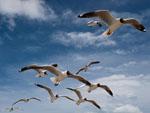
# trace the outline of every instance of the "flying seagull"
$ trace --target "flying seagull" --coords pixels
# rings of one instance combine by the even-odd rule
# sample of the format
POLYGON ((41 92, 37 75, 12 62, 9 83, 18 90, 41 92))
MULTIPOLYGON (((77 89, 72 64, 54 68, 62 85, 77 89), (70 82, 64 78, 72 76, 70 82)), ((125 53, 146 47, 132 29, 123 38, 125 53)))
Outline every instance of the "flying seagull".
POLYGON ((56 76, 50 78, 50 79, 55 85, 55 86, 59 85, 59 83, 63 80, 68 77, 68 71, 62 71, 59 69, 58 69, 56 65, 49 65, 41 66, 35 65, 32 65, 25 67, 21 69, 21 72, 25 70, 32 69, 40 70, 44 70, 48 71, 54 75, 56 76))
POLYGON ((93 61, 89 63, 83 67, 82 67, 75 73, 78 74, 82 71, 86 72, 91 65, 100 63, 100 61, 93 61))
POLYGON ((89 82, 89 81, 84 78, 80 76, 74 75, 70 72, 69 74, 71 75, 69 76, 83 83, 87 86, 89 87, 88 90, 89 93, 94 90, 98 88, 101 88, 105 90, 109 95, 113 96, 113 94, 111 90, 108 86, 104 85, 103 85, 99 83, 94 84, 89 82))
POLYGON ((143 25, 137 20, 133 18, 125 18, 127 19, 121 18, 115 18, 115 17, 111 15, 110 11, 106 10, 96 10, 96 11, 84 13, 79 15, 78 17, 81 18, 86 18, 99 17, 101 21, 102 20, 108 27, 108 29, 103 33, 101 34, 104 36, 109 36, 120 27, 125 24, 129 24, 131 25, 136 29, 140 31, 144 32, 146 31, 144 25, 143 25))
POLYGON ((98 108, 98 109, 102 108, 93 100, 88 100, 87 98, 83 98, 79 90, 70 88, 67 88, 67 89, 72 91, 75 92, 79 99, 76 101, 76 104, 79 105, 84 102, 88 102, 92 104, 98 108))
POLYGON ((41 100, 35 97, 31 97, 33 98, 24 98, 20 99, 12 104, 12 106, 13 106, 18 103, 21 102, 25 102, 26 103, 30 101, 30 100, 34 100, 41 101, 41 100))
POLYGON ((51 88, 48 87, 40 84, 34 84, 37 86, 44 89, 48 92, 50 96, 51 102, 52 103, 56 100, 61 97, 74 101, 75 100, 67 96, 63 96, 56 94, 55 96, 54 94, 51 89, 51 88))

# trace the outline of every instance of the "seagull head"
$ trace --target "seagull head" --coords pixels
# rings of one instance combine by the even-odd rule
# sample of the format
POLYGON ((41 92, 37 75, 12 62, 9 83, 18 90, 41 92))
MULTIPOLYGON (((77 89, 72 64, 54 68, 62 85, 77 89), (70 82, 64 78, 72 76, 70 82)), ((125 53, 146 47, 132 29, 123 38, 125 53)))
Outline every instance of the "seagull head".
POLYGON ((99 83, 98 82, 97 87, 100 87, 102 85, 99 83))
POLYGON ((59 96, 60 95, 56 94, 56 98, 59 98, 59 96))
POLYGON ((122 18, 119 19, 121 23, 124 23, 124 19, 122 18))
POLYGON ((88 98, 84 98, 85 102, 87 99, 88 98))
POLYGON ((47 71, 44 71, 44 75, 48 75, 47 71))
POLYGON ((71 75, 71 72, 67 70, 66 72, 65 70, 66 75, 71 75))

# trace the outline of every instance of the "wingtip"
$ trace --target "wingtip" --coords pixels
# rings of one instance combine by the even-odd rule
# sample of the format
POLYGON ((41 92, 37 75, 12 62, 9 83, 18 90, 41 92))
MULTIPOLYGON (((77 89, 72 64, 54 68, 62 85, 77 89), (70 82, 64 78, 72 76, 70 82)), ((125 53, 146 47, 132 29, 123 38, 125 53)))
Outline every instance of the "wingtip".
POLYGON ((108 93, 113 97, 113 93, 112 92, 108 93))
POLYGON ((81 18, 81 15, 76 16, 79 18, 81 18))
POLYGON ((146 29, 144 29, 143 32, 146 32, 146 29))
POLYGON ((40 85, 38 83, 34 83, 35 87, 36 86, 40 85))

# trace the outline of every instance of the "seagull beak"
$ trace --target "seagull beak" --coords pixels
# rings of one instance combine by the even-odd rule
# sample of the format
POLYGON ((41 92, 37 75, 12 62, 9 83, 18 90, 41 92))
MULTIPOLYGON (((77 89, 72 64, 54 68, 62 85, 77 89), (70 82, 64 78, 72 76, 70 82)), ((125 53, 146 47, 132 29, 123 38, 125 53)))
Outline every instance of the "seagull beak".
POLYGON ((56 86, 60 85, 56 83, 57 84, 53 84, 56 86))

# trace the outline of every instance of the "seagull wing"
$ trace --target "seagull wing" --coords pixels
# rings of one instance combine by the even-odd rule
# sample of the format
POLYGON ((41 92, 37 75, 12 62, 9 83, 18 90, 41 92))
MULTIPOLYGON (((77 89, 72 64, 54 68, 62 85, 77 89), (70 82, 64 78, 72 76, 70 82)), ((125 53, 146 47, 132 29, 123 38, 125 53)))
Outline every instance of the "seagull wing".
POLYGON ((98 109, 102 109, 101 108, 94 100, 86 100, 86 101, 91 103, 97 107, 98 109))
POLYGON ((25 102, 27 100, 25 99, 19 99, 19 100, 13 103, 12 106, 20 102, 25 102))
POLYGON ((24 67, 19 70, 19 72, 21 72, 32 69, 36 69, 35 70, 39 68, 40 66, 33 64, 31 65, 29 65, 24 67))
POLYGON ((89 18, 94 17, 98 17, 107 24, 110 25, 112 25, 116 20, 116 18, 112 16, 108 10, 99 10, 95 11, 86 13, 84 13, 78 16, 78 17, 83 18, 89 18))
POLYGON ((70 72, 68 77, 71 78, 73 78, 87 85, 88 86, 92 85, 91 84, 89 81, 84 78, 80 76, 74 75, 71 73, 70 72))
POLYGON ((72 101, 76 101, 75 100, 67 96, 59 96, 62 97, 66 98, 72 101))
POLYGON ((79 99, 82 99, 82 96, 79 90, 71 88, 67 88, 67 89, 75 92, 79 99))
POLYGON ((101 62, 99 61, 93 61, 91 62, 87 65, 88 67, 94 64, 97 64, 101 62))
POLYGON ((55 97, 54 96, 53 92, 52 91, 49 87, 39 84, 34 84, 37 86, 46 90, 46 92, 47 90, 51 98, 55 97))
POLYGON ((124 19, 124 23, 126 24, 130 24, 135 28, 139 30, 144 31, 145 29, 144 24, 143 26, 140 22, 133 18, 126 18, 128 19, 124 19))
POLYGON ((100 85, 101 89, 102 88, 108 93, 112 96, 113 96, 113 94, 111 90, 108 86, 104 85, 100 85))
POLYGON ((31 98, 30 99, 30 100, 34 100, 41 101, 39 98, 33 97, 31 98))
POLYGON ((76 74, 76 75, 80 73, 81 71, 85 70, 85 67, 80 68, 75 74, 76 74))

